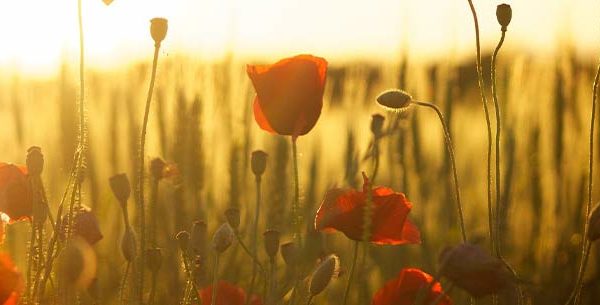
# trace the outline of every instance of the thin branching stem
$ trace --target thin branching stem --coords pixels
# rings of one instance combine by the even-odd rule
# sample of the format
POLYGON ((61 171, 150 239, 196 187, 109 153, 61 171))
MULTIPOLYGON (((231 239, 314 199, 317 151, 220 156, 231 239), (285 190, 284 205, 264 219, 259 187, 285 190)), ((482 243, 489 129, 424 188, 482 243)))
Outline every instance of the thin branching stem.
MULTIPOLYGON (((347 304, 351 286, 355 271, 358 254, 359 247, 360 243, 359 241, 355 241, 354 244, 354 248, 351 269, 348 277, 348 281, 344 292, 344 299, 343 304, 345 305, 347 304)), ((310 299, 309 302, 310 304, 310 299)))
POLYGON ((449 130, 448 125, 441 111, 437 105, 430 103, 424 102, 414 101, 415 104, 433 109, 436 113, 440 121, 444 131, 444 136, 445 142, 449 155, 452 167, 453 178, 454 182, 455 190, 455 197, 456 199, 459 218, 461 233, 463 242, 467 243, 467 238, 464 220, 463 211, 460 192, 459 182, 456 165, 455 156, 454 150, 451 137, 449 130))

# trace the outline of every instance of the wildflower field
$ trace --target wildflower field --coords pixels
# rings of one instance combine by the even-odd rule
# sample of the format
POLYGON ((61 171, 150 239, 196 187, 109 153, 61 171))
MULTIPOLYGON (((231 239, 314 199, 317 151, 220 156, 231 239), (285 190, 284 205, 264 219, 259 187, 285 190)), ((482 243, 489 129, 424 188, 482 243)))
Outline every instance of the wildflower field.
MULTIPOLYGON (((471 26, 462 31, 473 31, 472 54, 462 59, 421 62, 405 53, 395 62, 366 61, 344 62, 308 53, 248 62, 232 53, 217 61, 205 61, 189 56, 167 56, 162 44, 172 35, 167 18, 152 18, 148 32, 148 60, 131 63, 120 69, 97 70, 85 67, 85 42, 80 35, 80 62, 64 62, 57 78, 39 79, 0 74, 0 305, 27 304, 103 304, 306 305, 600 304, 600 211, 599 167, 600 136, 596 122, 599 71, 597 59, 578 55, 568 47, 551 57, 501 48, 511 37, 512 8, 497 2, 495 20, 478 20, 476 7, 492 3, 463 1, 472 14, 471 26), (498 44, 491 51, 480 46, 479 23, 496 23, 498 44)), ((79 9, 79 22, 86 19, 79 9)))

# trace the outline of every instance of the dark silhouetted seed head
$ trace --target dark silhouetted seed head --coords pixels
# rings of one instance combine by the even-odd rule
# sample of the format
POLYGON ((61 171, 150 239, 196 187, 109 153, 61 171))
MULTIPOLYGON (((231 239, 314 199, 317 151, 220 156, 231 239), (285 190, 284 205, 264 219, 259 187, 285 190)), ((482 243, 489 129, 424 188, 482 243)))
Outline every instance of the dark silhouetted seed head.
POLYGON ((288 242, 281 245, 281 252, 284 262, 289 266, 296 266, 298 261, 299 250, 297 246, 294 242, 288 242))
POLYGON ((220 254, 229 248, 233 242, 235 236, 232 228, 228 223, 224 223, 216 231, 213 236, 213 249, 220 254))
POLYGON ((412 96, 406 92, 402 90, 396 89, 389 89, 379 94, 379 95, 376 99, 377 103, 381 106, 387 110, 394 111, 401 111, 407 109, 410 105, 412 101, 412 96))
POLYGON ((151 24, 150 30, 152 38, 155 42, 156 45, 160 45, 160 44, 164 39, 166 36, 168 27, 168 23, 167 19, 163 18, 154 18, 150 20, 151 24))
POLYGON ((225 212, 225 214, 227 221, 234 230, 237 230, 240 224, 240 210, 237 208, 231 207, 233 208, 228 208, 225 212))
POLYGON ((40 147, 34 146, 33 146, 28 149, 28 152, 26 160, 26 164, 28 169, 28 173, 31 175, 39 175, 42 173, 44 165, 44 158, 40 147))
POLYGON ((309 291, 312 296, 318 295, 320 293, 326 288, 331 280, 339 275, 340 263, 338 255, 333 254, 326 257, 316 268, 313 272, 310 279, 309 286, 309 291))
POLYGON ((265 250, 268 256, 272 259, 274 259, 277 254, 279 249, 280 239, 280 232, 276 230, 270 229, 268 230, 267 230, 263 233, 264 243, 265 250))
POLYGON ((381 137, 383 133, 383 127, 385 119, 384 115, 379 114, 375 114, 373 115, 372 116, 371 127, 371 131, 376 138, 381 137))
POLYGON ((497 19, 499 23, 501 26, 502 31, 506 31, 507 27, 510 23, 512 18, 512 10, 510 5, 506 4, 501 4, 497 6, 496 13, 497 19))
POLYGON ((255 176, 259 177, 263 175, 266 169, 267 161, 268 156, 267 153, 261 150, 256 150, 258 151, 253 151, 251 155, 251 164, 252 172, 253 172, 255 176))
POLYGON ((82 206, 77 212, 74 221, 74 233, 80 236, 91 245, 94 245, 102 239, 103 235, 100 229, 99 223, 97 218, 90 208, 82 206))
POLYGON ((122 173, 123 174, 118 174, 113 176, 109 178, 109 183, 112 191, 114 195, 120 203, 126 203, 130 196, 131 192, 131 188, 129 180, 126 174, 122 173))
POLYGON ((163 178, 163 173, 165 169, 167 164, 160 158, 155 158, 151 160, 150 165, 150 171, 152 176, 155 180, 159 180, 163 178))

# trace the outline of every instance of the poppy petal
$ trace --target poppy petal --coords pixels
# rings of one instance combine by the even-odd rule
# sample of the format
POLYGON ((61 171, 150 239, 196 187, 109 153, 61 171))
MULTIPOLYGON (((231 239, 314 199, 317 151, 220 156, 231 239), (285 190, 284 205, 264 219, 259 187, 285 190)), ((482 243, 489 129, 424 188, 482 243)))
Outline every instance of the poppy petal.
MULTIPOLYGON (((373 297, 372 301, 372 305, 387 305, 391 304, 398 305, 409 305, 414 304, 419 294, 421 289, 426 289, 431 286, 430 290, 426 292, 424 304, 429 304, 438 299, 443 292, 440 283, 431 284, 434 280, 432 276, 416 268, 408 268, 400 271, 397 277, 386 282, 383 287, 378 290, 373 297)), ((442 296, 439 300, 438 305, 451 305, 453 301, 447 296, 442 296)))
POLYGON ((253 105, 254 116, 256 121, 260 128, 268 132, 272 133, 276 133, 276 132, 270 125, 267 119, 262 111, 260 104, 258 100, 258 96, 256 96, 254 100, 253 105))

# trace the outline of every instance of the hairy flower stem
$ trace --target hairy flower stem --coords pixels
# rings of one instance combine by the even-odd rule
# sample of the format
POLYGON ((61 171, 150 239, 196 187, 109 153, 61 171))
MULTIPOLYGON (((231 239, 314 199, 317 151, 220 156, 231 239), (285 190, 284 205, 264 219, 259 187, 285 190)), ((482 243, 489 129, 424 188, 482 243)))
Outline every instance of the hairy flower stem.
POLYGON ((573 291, 567 302, 568 305, 572 300, 574 305, 578 305, 580 301, 581 292, 583 284, 583 278, 588 260, 591 247, 591 241, 587 238, 589 229, 589 219, 592 207, 593 170, 594 150, 594 135, 596 110, 597 106, 598 90, 600 79, 600 64, 598 66, 593 86, 592 111, 590 123, 589 154, 589 164, 588 187, 588 200, 586 206, 586 211, 583 238, 584 240, 582 248, 582 256, 575 286, 573 291))
POLYGON ((491 66, 492 95, 494 104, 496 120, 496 135, 495 140, 496 144, 495 151, 495 172, 496 194, 495 211, 496 209, 495 220, 495 231, 496 237, 495 250, 497 257, 501 256, 500 248, 501 238, 501 231, 500 233, 501 222, 500 215, 502 214, 500 204, 501 204, 500 193, 501 195, 500 152, 501 130, 501 117, 497 94, 496 83, 496 61, 499 51, 503 44, 505 37, 506 31, 504 28, 501 32, 501 37, 495 49, 492 57, 491 66))
MULTIPOLYGON (((258 224, 260 216, 261 194, 261 177, 256 175, 256 202, 252 235, 252 256, 255 260, 257 257, 257 252, 258 224)), ((256 261, 253 265, 251 282, 248 295, 250 295, 254 292, 256 278, 257 268, 258 264, 257 266, 256 261)), ((250 297, 246 297, 245 305, 248 305, 250 301, 250 297)))
MULTIPOLYGON (((348 277, 348 281, 344 292, 344 299, 343 304, 345 305, 347 304, 351 286, 355 271, 357 260, 359 247, 360 243, 359 241, 355 241, 354 244, 354 248, 351 269, 348 277)), ((309 303, 310 305, 310 299, 309 301, 308 305, 309 303)))
POLYGON ((293 161, 294 183, 294 195, 292 208, 293 222, 295 233, 294 231, 295 236, 294 237, 297 241, 300 249, 303 249, 302 244, 301 229, 302 217, 300 209, 299 194, 299 181, 298 164, 297 141, 297 137, 293 136, 292 139, 292 155, 293 161))
POLYGON ((212 290, 211 293, 212 293, 211 298, 211 305, 215 305, 216 303, 218 284, 218 276, 219 258, 220 254, 219 253, 215 253, 215 260, 213 272, 212 290))
POLYGON ((311 304, 314 297, 313 295, 309 295, 308 299, 307 297, 307 301, 306 305, 310 305, 311 304))
POLYGON ((140 144, 138 166, 138 204, 140 241, 138 269, 138 303, 143 305, 144 267, 145 269, 145 243, 146 239, 145 220, 144 191, 144 169, 145 143, 147 126, 155 79, 159 52, 160 47, 160 43, 155 43, 154 53, 150 83, 148 91, 140 140, 140 144))
POLYGON ((491 162, 492 140, 492 131, 490 117, 487 103, 487 99, 485 95, 485 86, 483 77, 483 73, 481 61, 481 54, 480 39, 478 19, 472 0, 468 0, 468 1, 474 22, 476 43, 476 63, 478 78, 478 85, 484 110, 486 120, 488 141, 487 154, 487 202, 488 208, 489 232, 491 249, 495 248, 494 242, 493 221, 492 198, 492 183, 491 162))
POLYGON ((416 101, 412 103, 433 109, 436 113, 440 121, 444 131, 444 136, 445 142, 449 155, 452 167, 453 179, 454 180, 455 192, 461 232, 463 242, 467 243, 467 238, 464 221, 463 210, 461 200, 460 191, 455 158, 455 155, 451 137, 447 124, 442 113, 437 105, 429 103, 416 101))

